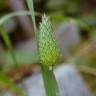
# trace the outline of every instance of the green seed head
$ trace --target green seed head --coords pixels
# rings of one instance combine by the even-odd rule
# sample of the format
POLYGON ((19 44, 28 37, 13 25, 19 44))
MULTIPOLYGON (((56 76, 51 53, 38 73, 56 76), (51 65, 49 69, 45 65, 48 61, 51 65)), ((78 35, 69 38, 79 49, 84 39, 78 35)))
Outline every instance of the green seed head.
POLYGON ((42 15, 42 22, 40 24, 40 28, 38 34, 38 49, 39 55, 40 63, 45 64, 49 66, 54 66, 57 62, 57 61, 59 58, 60 53, 59 49, 57 45, 57 43, 55 39, 54 33, 52 27, 52 25, 49 19, 49 16, 48 18, 45 14, 43 17, 42 15))

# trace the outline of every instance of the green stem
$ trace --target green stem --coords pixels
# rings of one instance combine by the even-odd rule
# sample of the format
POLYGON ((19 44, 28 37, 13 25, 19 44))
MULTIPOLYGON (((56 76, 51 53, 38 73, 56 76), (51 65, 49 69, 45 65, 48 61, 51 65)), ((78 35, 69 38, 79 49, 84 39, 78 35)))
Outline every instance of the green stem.
POLYGON ((31 15, 31 17, 33 24, 35 35, 36 35, 37 30, 35 18, 35 14, 34 9, 33 0, 27 0, 28 7, 31 15))
POLYGON ((13 49, 10 38, 9 37, 7 31, 6 33, 3 27, 3 26, 0 26, 0 35, 2 36, 7 48, 10 52, 13 59, 13 61, 15 65, 16 68, 18 65, 15 55, 13 51, 13 49))
POLYGON ((42 64, 41 63, 41 67, 43 79, 46 93, 46 96, 60 96, 59 89, 55 76, 53 70, 50 70, 49 67, 42 64))

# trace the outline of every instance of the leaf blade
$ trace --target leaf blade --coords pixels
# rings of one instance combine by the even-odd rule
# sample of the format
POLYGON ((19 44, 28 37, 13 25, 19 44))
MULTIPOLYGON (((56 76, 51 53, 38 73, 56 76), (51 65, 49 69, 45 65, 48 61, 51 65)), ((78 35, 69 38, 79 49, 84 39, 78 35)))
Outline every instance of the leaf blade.
MULTIPOLYGON (((30 12, 28 11, 20 11, 16 12, 10 13, 6 15, 5 15, 0 18, 0 26, 9 19, 14 17, 19 16, 30 15, 30 12)), ((36 12, 35 13, 36 16, 41 16, 41 14, 36 12)))
POLYGON ((27 0, 27 2, 31 16, 31 17, 33 24, 35 35, 37 31, 36 25, 35 16, 35 15, 33 3, 33 0, 27 0))
POLYGON ((49 68, 49 67, 42 64, 41 66, 43 79, 45 87, 46 95, 47 96, 61 96, 59 94, 59 90, 57 82, 55 76, 52 69, 51 71, 49 68))

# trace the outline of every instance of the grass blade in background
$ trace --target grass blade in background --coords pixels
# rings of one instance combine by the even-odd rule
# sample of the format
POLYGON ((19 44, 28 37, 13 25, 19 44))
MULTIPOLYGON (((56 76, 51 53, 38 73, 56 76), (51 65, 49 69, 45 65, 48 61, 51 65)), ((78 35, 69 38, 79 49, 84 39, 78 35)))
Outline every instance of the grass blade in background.
POLYGON ((18 67, 17 61, 15 56, 13 52, 13 48, 9 37, 7 32, 5 32, 5 29, 4 31, 3 26, 0 26, 0 34, 2 37, 7 48, 7 50, 9 50, 13 60, 15 67, 18 67))
POLYGON ((2 37, 6 46, 8 50, 12 50, 13 49, 12 46, 11 42, 7 33, 6 31, 5 33, 3 26, 0 26, 0 34, 2 37))
MULTIPOLYGON (((1 17, 0 20, 0 26, 9 19, 14 17, 19 16, 30 15, 30 12, 28 11, 20 11, 16 12, 10 13, 6 15, 1 17)), ((36 12, 35 13, 36 16, 40 16, 42 15, 36 12)))
POLYGON ((33 24, 35 35, 37 31, 35 18, 35 13, 33 4, 33 0, 27 0, 28 8, 29 6, 29 11, 31 15, 31 17, 33 24))

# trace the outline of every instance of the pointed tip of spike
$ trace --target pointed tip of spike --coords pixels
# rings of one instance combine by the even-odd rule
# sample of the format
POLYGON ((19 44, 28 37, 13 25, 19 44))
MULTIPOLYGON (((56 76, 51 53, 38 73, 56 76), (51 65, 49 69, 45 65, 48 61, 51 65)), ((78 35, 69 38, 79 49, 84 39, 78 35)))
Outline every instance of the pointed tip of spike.
POLYGON ((42 17, 42 20, 47 21, 49 20, 49 16, 48 16, 44 13, 42 17))

